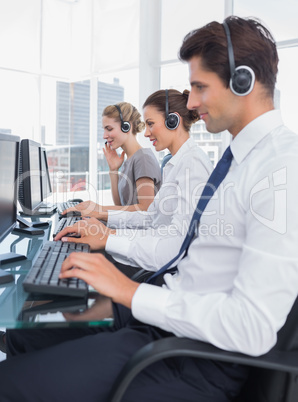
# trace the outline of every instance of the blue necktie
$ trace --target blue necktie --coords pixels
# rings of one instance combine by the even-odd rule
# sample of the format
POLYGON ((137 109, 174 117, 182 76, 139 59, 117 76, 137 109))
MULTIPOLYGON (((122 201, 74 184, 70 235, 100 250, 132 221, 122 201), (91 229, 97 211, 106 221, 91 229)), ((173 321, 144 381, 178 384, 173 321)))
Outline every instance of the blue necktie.
POLYGON ((229 146, 225 151, 222 157, 219 161, 209 178, 204 188, 195 210, 186 236, 178 254, 171 260, 151 276, 149 278, 146 282, 150 282, 158 276, 164 273, 188 248, 195 233, 196 228, 200 220, 201 216, 209 201, 212 197, 220 184, 225 177, 229 170, 233 156, 231 150, 229 146))

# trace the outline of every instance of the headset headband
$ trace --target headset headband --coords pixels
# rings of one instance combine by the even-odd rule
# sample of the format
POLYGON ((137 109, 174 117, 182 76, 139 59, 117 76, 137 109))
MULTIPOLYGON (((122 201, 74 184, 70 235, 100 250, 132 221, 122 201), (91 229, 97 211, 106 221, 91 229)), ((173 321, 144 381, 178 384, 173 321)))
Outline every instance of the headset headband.
POLYGON ((235 69, 235 62, 233 49, 232 44, 230 31, 227 23, 224 20, 223 24, 225 31, 227 39, 228 49, 228 56, 229 60, 230 72, 231 77, 233 76, 235 69))
POLYGON ((124 121, 123 118, 122 113, 120 108, 117 104, 113 105, 115 106, 119 113, 120 118, 121 122, 121 128, 122 132, 126 133, 129 132, 129 131, 131 127, 130 123, 128 121, 124 121))

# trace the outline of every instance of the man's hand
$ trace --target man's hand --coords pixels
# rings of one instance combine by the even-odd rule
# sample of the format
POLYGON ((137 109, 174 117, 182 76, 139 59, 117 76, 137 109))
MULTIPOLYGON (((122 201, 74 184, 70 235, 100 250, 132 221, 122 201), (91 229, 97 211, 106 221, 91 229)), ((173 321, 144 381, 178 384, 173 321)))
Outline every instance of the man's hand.
POLYGON ((72 226, 68 226, 58 233, 54 239, 55 241, 60 240, 65 242, 84 243, 89 244, 92 250, 97 250, 104 249, 109 235, 111 234, 115 234, 116 231, 107 227, 101 222, 94 218, 84 219, 77 222, 72 226), (66 236, 73 233, 80 234, 80 238, 66 236))
POLYGON ((140 284, 133 281, 126 276, 120 271, 101 254, 71 253, 62 264, 60 276, 61 279, 74 277, 82 279, 103 295, 111 298, 115 303, 119 303, 131 309, 132 297, 140 284))

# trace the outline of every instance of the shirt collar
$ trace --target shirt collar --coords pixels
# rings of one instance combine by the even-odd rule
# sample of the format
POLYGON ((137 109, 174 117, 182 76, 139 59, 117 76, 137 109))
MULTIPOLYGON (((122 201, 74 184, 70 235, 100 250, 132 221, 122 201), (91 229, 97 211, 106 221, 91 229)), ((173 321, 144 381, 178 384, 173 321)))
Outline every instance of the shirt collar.
POLYGON ((283 123, 280 110, 273 110, 263 114, 252 121, 240 131, 230 144, 233 156, 237 164, 240 164, 253 148, 268 134, 274 129, 284 124, 283 123))
POLYGON ((198 146, 192 138, 189 138, 179 149, 173 157, 169 160, 167 164, 175 165, 180 161, 181 157, 187 150, 198 146))

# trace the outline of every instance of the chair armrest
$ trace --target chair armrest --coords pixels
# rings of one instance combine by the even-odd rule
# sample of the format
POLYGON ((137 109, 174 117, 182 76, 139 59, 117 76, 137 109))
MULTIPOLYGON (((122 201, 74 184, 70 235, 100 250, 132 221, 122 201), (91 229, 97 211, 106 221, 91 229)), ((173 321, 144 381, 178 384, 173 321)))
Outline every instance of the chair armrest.
POLYGON ((191 340, 187 338, 169 337, 150 343, 142 348, 134 354, 124 367, 120 373, 114 384, 112 393, 109 400, 112 402, 119 402, 121 399, 130 383, 138 373, 151 364, 159 360, 171 357, 185 356, 206 359, 221 361, 275 370, 288 372, 298 374, 298 350, 286 351, 272 350, 262 356, 254 357, 239 353, 224 351, 210 344, 199 341, 191 340))
POLYGON ((143 282, 153 274, 153 272, 145 270, 146 269, 140 268, 140 270, 134 274, 131 278, 133 280, 137 282, 143 282))

